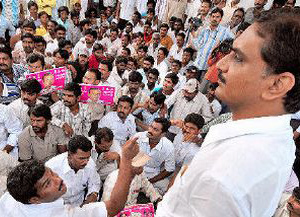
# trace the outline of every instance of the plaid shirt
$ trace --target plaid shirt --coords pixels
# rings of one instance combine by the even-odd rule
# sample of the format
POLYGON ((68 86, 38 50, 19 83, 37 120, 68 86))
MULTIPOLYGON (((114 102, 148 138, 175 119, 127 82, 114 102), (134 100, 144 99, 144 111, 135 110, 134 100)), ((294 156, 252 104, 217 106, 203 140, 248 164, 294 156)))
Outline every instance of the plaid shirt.
POLYGON ((74 133, 74 135, 83 135, 87 137, 89 131, 91 127, 91 113, 88 109, 88 105, 86 104, 79 103, 79 112, 75 115, 70 111, 69 107, 68 107, 64 105, 63 101, 58 101, 49 108, 51 108, 51 112, 53 116, 52 120, 52 124, 61 127, 66 123, 73 129, 74 133))

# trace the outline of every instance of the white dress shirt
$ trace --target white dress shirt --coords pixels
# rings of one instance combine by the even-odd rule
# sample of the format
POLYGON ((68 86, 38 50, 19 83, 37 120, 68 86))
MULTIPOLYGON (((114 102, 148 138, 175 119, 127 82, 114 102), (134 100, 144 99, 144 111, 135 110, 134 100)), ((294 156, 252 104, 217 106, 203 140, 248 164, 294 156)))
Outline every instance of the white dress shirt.
POLYGON ((2 104, 0 104, 0 150, 2 150, 7 144, 13 146, 17 146, 17 142, 19 134, 22 132, 22 125, 21 123, 16 116, 12 113, 11 109, 7 106, 2 104))
MULTIPOLYGON (((21 122, 22 123, 22 127, 23 129, 28 126, 30 125, 30 117, 28 113, 29 109, 28 105, 24 104, 24 103, 20 97, 19 99, 17 99, 8 105, 8 106, 11 110, 14 116, 18 118, 21 122)), ((42 101, 38 100, 37 100, 36 104, 42 104, 42 101)))
POLYGON ((87 187, 87 195, 88 195, 94 192, 99 192, 101 185, 100 178, 96 170, 96 166, 93 160, 90 158, 87 165, 82 169, 78 170, 77 173, 71 168, 68 162, 68 154, 69 153, 65 152, 47 161, 45 165, 50 168, 60 176, 63 180, 67 187, 67 192, 62 196, 65 204, 69 204, 72 206, 77 206, 81 205, 84 200, 85 190, 87 187))
POLYGON ((203 143, 201 148, 184 174, 179 174, 176 179, 174 184, 169 190, 160 204, 157 210, 157 217, 165 217, 169 216, 176 217, 189 217, 193 216, 198 217, 230 217, 234 216, 247 217, 269 217, 273 215, 281 197, 282 193, 291 173, 292 168, 295 157, 295 145, 293 139, 293 133, 290 124, 290 115, 284 115, 280 116, 266 117, 231 121, 211 127, 203 143))
POLYGON ((164 168, 167 172, 171 172, 175 170, 175 166, 174 149, 172 142, 165 137, 162 137, 157 145, 152 149, 150 147, 149 143, 149 139, 147 136, 147 130, 146 132, 142 132, 138 133, 134 136, 138 138, 137 142, 138 142, 141 151, 145 153, 150 156, 151 160, 150 159, 144 167, 145 176, 146 175, 148 179, 152 178, 159 174, 164 168))
POLYGON ((99 121, 98 128, 101 128, 106 127, 112 130, 114 135, 114 139, 118 140, 118 141, 121 145, 121 146, 126 142, 128 138, 132 137, 136 132, 136 125, 134 116, 131 114, 129 114, 124 122, 118 117, 117 112, 110 112, 107 114, 99 121))
POLYGON ((59 199, 55 201, 50 203, 34 204, 23 204, 17 201, 7 192, 0 199, 0 210, 1 216, 10 217, 59 217, 108 217, 106 207, 104 202, 99 202, 86 204, 82 208, 78 207, 72 207, 68 205, 63 205, 63 199, 59 199))
POLYGON ((159 72, 159 84, 162 85, 163 83, 162 77, 164 79, 168 71, 169 66, 168 65, 166 60, 162 61, 162 62, 158 64, 156 60, 155 63, 153 67, 154 68, 156 68, 159 72))

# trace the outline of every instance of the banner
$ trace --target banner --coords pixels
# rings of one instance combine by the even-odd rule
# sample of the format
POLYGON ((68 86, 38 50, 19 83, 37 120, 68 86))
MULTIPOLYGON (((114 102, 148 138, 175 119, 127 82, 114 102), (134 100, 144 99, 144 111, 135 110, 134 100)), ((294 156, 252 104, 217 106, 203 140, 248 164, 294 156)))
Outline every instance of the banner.
POLYGON ((137 204, 139 205, 135 205, 128 207, 124 208, 117 216, 118 217, 154 217, 154 208, 153 204, 137 204))
POLYGON ((92 102, 107 105, 113 105, 114 103, 114 99, 115 89, 114 87, 106 86, 101 86, 84 84, 80 84, 82 89, 81 102, 86 103, 92 102))
POLYGON ((51 92, 59 90, 62 90, 64 87, 66 76, 66 67, 61 67, 59 68, 58 68, 46 70, 39 72, 33 73, 26 75, 26 79, 36 79, 41 85, 43 89, 41 93, 41 94, 45 94, 51 92))

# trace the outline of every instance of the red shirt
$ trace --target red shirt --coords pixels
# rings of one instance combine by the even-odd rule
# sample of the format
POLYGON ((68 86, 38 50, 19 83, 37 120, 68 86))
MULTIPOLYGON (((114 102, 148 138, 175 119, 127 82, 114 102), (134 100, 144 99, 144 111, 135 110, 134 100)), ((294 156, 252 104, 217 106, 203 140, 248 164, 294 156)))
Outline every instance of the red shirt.
POLYGON ((98 61, 93 53, 89 58, 89 63, 88 68, 91 69, 91 68, 98 69, 100 62, 102 60, 106 60, 106 57, 104 56, 101 57, 101 60, 100 60, 98 61))

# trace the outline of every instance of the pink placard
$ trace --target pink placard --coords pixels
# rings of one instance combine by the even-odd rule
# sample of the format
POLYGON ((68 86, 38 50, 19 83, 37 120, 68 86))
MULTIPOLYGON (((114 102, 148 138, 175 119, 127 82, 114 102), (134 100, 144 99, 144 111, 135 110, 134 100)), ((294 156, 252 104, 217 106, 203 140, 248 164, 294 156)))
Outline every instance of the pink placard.
POLYGON ((139 204, 124 208, 117 216, 118 217, 138 217, 154 217, 154 208, 153 204, 139 204))
POLYGON ((95 102, 107 105, 113 105, 114 103, 114 99, 115 89, 114 87, 106 86, 89 85, 85 84, 81 84, 82 93, 81 98, 81 102, 86 103, 91 102, 95 102))
POLYGON ((36 79, 41 85, 43 89, 41 93, 42 94, 59 90, 62 90, 64 87, 66 76, 66 67, 61 67, 59 68, 58 68, 46 70, 39 72, 33 73, 26 75, 26 79, 36 79))

